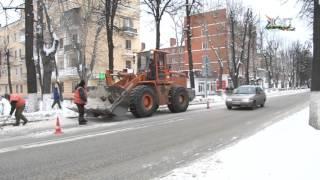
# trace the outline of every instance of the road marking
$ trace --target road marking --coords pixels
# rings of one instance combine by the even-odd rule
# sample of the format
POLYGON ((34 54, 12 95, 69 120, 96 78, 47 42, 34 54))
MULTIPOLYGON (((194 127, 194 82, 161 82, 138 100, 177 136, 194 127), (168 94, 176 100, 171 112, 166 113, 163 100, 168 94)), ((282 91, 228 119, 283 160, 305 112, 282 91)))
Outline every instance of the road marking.
POLYGON ((41 147, 51 145, 59 144, 76 141, 91 138, 100 136, 107 135, 124 132, 136 130, 146 128, 162 125, 168 124, 181 121, 182 121, 186 120, 182 118, 171 118, 173 119, 169 119, 166 121, 151 123, 145 123, 141 125, 134 127, 120 129, 116 130, 108 131, 104 131, 96 133, 83 135, 73 136, 68 137, 55 140, 51 140, 43 141, 32 143, 14 146, 0 149, 0 154, 14 151, 27 149, 41 147))

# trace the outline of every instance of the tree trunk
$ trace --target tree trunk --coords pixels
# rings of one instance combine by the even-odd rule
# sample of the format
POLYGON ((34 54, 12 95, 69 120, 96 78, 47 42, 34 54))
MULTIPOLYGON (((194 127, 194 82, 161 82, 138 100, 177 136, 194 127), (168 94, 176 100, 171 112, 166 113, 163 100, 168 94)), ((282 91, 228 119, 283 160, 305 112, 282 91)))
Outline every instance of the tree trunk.
POLYGON ((108 36, 107 34, 108 44, 108 49, 109 65, 109 69, 112 73, 114 69, 114 54, 113 49, 114 51, 113 36, 112 29, 110 30, 108 30, 108 36))
POLYGON ((156 49, 160 49, 160 20, 156 18, 155 17, 156 25, 156 49))
POLYGON ((186 42, 188 54, 189 73, 190 79, 190 85, 193 90, 195 87, 194 75, 193 64, 192 50, 191 37, 191 16, 190 18, 191 12, 191 7, 187 6, 189 5, 189 0, 186 0, 186 21, 187 19, 186 26, 187 26, 186 29, 187 42, 186 42))
POLYGON ((7 49, 6 56, 7 65, 8 75, 8 80, 9 92, 10 94, 13 93, 12 86, 11 77, 11 73, 10 58, 10 53, 9 49, 7 49))
POLYGON ((314 11, 313 32, 313 56, 312 69, 311 90, 310 103, 310 107, 309 124, 313 127, 318 130, 320 130, 320 50, 319 52, 320 46, 320 11, 319 0, 314 0, 314 11))
POLYGON ((52 63, 53 61, 50 56, 42 56, 43 66, 43 75, 44 73, 43 80, 43 94, 50 94, 51 92, 51 86, 52 70, 52 63))
MULTIPOLYGON (((252 22, 250 22, 249 25, 249 31, 248 29, 249 33, 248 31, 249 34, 247 54, 246 75, 246 83, 248 84, 250 83, 249 76, 250 55, 250 51, 252 46, 251 46, 252 30, 252 22)), ((250 18, 251 20, 249 21, 252 21, 251 16, 250 18)))
POLYGON ((38 77, 40 85, 41 95, 41 100, 43 97, 43 91, 42 74, 40 65, 41 61, 40 63, 41 56, 41 52, 43 48, 43 28, 41 27, 44 27, 43 20, 43 9, 42 4, 43 6, 42 0, 38 0, 37 3, 37 18, 37 32, 36 36, 37 48, 37 56, 38 60, 36 64, 36 68, 39 76, 38 77))
POLYGON ((232 45, 231 50, 232 56, 233 70, 231 72, 231 77, 233 82, 234 88, 237 88, 238 86, 238 81, 237 66, 236 61, 235 38, 235 27, 234 27, 235 25, 234 12, 230 12, 231 14, 230 13, 231 30, 231 47, 232 45))
POLYGON ((33 55, 33 27, 34 21, 33 6, 33 1, 31 0, 25 0, 25 19, 26 17, 25 24, 25 54, 26 58, 25 63, 26 61, 27 79, 28 100, 28 104, 27 102, 29 112, 33 112, 37 110, 38 110, 37 95, 37 82, 35 65, 33 55))

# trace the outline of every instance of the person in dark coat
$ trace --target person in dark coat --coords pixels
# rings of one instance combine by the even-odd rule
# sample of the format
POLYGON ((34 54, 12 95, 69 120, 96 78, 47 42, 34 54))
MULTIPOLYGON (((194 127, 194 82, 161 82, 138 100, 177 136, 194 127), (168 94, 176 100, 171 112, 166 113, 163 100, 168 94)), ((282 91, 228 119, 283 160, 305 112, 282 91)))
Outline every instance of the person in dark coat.
POLYGON ((27 124, 28 120, 27 119, 23 114, 23 110, 24 112, 26 102, 25 102, 24 98, 17 94, 4 94, 5 98, 10 102, 11 106, 10 116, 12 116, 13 112, 15 111, 16 124, 15 122, 14 126, 19 126, 20 124, 20 119, 24 120, 23 125, 27 124))
POLYGON ((79 119, 78 117, 79 123, 79 125, 82 125, 87 124, 87 120, 84 119, 84 107, 87 102, 87 91, 85 87, 85 81, 83 80, 82 79, 76 88, 76 89, 74 93, 74 102, 77 106, 79 114, 79 119))
POLYGON ((61 109, 61 107, 60 100, 61 100, 59 91, 58 87, 54 87, 53 92, 53 101, 54 99, 52 106, 53 109, 56 103, 57 104, 58 104, 59 109, 61 109))

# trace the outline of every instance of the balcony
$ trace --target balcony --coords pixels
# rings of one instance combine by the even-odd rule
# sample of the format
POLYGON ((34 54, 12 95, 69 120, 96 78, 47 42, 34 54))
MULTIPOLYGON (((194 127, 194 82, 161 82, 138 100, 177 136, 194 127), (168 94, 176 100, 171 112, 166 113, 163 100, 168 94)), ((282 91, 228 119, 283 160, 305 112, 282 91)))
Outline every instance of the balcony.
MULTIPOLYGON (((77 77, 78 75, 77 68, 75 67, 68 67, 64 69, 59 69, 59 76, 63 78, 66 77, 77 77)), ((56 74, 54 73, 53 73, 54 75, 56 74)))
POLYGON ((122 54, 122 56, 129 58, 133 58, 134 56, 134 54, 132 50, 126 49, 125 49, 122 54))
POLYGON ((138 35, 137 30, 136 28, 124 26, 124 27, 121 28, 122 32, 126 34, 127 35, 131 36, 135 36, 138 35))

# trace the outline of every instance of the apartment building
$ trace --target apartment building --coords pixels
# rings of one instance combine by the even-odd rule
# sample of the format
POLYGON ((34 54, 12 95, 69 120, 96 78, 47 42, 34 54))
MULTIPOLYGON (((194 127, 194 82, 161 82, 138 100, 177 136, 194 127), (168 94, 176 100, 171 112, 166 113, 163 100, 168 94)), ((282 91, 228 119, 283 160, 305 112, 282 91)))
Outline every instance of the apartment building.
MULTIPOLYGON (((96 20, 98 16, 94 15, 90 18, 90 22, 86 24, 89 28, 84 32, 83 24, 84 26, 83 17, 88 10, 87 1, 75 0, 62 1, 48 0, 48 12, 51 19, 53 30, 59 38, 59 46, 56 55, 56 59, 59 75, 59 80, 62 85, 62 90, 66 98, 72 97, 72 93, 76 85, 80 80, 77 68, 79 64, 79 57, 81 56, 85 59, 86 69, 89 70, 92 59, 93 46, 97 27, 96 20), (79 52, 77 48, 81 49, 79 52)), ((129 71, 135 71, 135 53, 140 51, 140 40, 139 36, 140 22, 140 0, 128 0, 123 2, 119 5, 115 19, 115 25, 117 28, 114 32, 114 70, 119 71, 126 69, 129 71)), ((13 92, 27 94, 25 58, 24 53, 25 49, 24 38, 25 25, 23 15, 20 20, 12 23, 5 27, 0 27, 0 65, 1 69, 0 78, 0 93, 3 94, 9 92, 6 59, 7 48, 10 54, 11 75, 13 92)), ((96 86, 99 82, 99 74, 105 72, 108 68, 108 52, 107 37, 104 25, 99 36, 96 51, 95 65, 88 83, 89 86, 96 86)), ((52 84, 56 80, 55 73, 52 74, 52 84)), ((93 5, 98 6, 100 1, 93 1, 93 5)), ((35 60, 38 61, 36 53, 34 53, 35 60)), ((35 13, 37 8, 34 3, 35 13)))
MULTIPOLYGON (((83 31, 83 23, 82 18, 84 13, 88 10, 85 2, 77 0, 70 0, 68 1, 53 1, 51 6, 49 12, 55 20, 57 36, 60 38, 59 43, 60 44, 57 53, 57 64, 59 71, 59 79, 63 86, 63 91, 66 98, 71 97, 75 87, 79 80, 77 68, 79 56, 84 56, 86 64, 86 68, 89 69, 91 63, 96 30, 98 25, 95 20, 99 17, 92 15, 92 23, 86 22, 89 27, 87 31, 83 31), (83 47, 81 54, 76 49, 80 47, 83 47)), ((140 4, 139 0, 128 0, 119 5, 115 19, 115 25, 117 28, 114 32, 113 38, 114 44, 114 71, 121 71, 124 69, 128 69, 128 71, 134 71, 135 63, 135 53, 140 50, 139 26, 140 22, 140 4)), ((108 68, 108 50, 107 37, 105 27, 103 27, 98 39, 96 54, 95 65, 91 76, 88 83, 89 86, 96 86, 99 82, 99 74, 105 72, 108 68)))
POLYGON ((12 92, 24 95, 28 94, 27 93, 26 77, 25 54, 25 36, 24 20, 18 20, 0 28, 0 95, 7 93, 9 93, 8 68, 8 57, 9 59, 9 63, 11 79, 12 87, 12 92))

